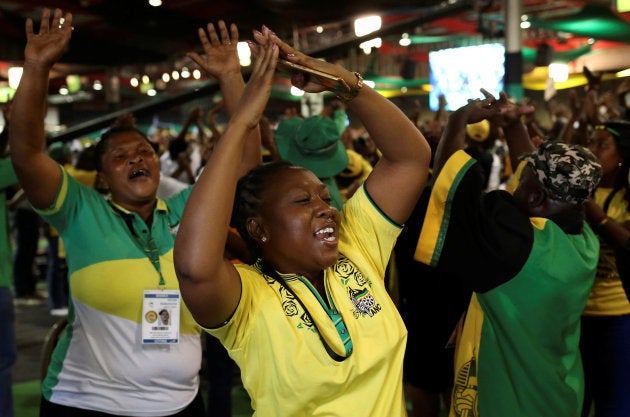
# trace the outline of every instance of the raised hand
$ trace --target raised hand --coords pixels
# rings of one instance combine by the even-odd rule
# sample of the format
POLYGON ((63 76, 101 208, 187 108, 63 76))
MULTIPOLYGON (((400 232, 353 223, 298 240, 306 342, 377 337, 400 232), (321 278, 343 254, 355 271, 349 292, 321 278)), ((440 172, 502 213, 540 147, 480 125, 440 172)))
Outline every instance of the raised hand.
POLYGON ((238 122, 245 123, 249 129, 257 126, 265 108, 270 94, 276 66, 279 50, 277 45, 269 39, 269 34, 267 34, 263 42, 258 48, 258 55, 255 60, 249 80, 233 116, 231 122, 238 122))
POLYGON ((486 97, 483 99, 469 99, 466 105, 455 111, 458 113, 465 113, 466 117, 466 123, 477 123, 484 119, 488 119, 495 116, 498 111, 498 109, 495 104, 497 100, 488 91, 481 89, 482 94, 486 97))
POLYGON ((72 13, 66 13, 64 17, 61 10, 56 8, 51 20, 51 13, 50 9, 45 8, 42 13, 42 17, 38 34, 34 32, 33 25, 33 21, 30 17, 26 22, 26 29, 27 43, 25 49, 25 66, 30 65, 48 70, 57 62, 63 53, 67 46, 71 37, 72 29, 72 13))
POLYGON ((499 125, 507 125, 521 120, 521 116, 532 115, 536 109, 525 101, 520 104, 512 103, 504 92, 500 92, 500 98, 495 103, 501 117, 496 119, 499 125))
MULTIPOLYGON (((277 45, 279 49, 279 56, 291 62, 335 76, 343 78, 347 78, 347 74, 351 74, 351 78, 354 82, 354 75, 342 67, 338 65, 326 62, 309 56, 292 47, 283 41, 267 27, 263 26, 262 31, 254 31, 254 37, 256 44, 250 45, 256 55, 260 46, 269 40, 277 45)), ((316 77, 302 72, 292 74, 291 83, 305 92, 316 93, 331 89, 317 81, 316 77)))
POLYGON ((198 28, 198 35, 204 51, 203 56, 196 52, 190 52, 186 55, 195 62, 205 71, 210 75, 218 79, 225 75, 232 73, 236 73, 240 74, 240 63, 238 58, 237 47, 239 38, 237 26, 233 23, 229 25, 229 31, 224 21, 220 20, 217 25, 219 32, 211 22, 207 26, 207 31, 203 28, 198 28))

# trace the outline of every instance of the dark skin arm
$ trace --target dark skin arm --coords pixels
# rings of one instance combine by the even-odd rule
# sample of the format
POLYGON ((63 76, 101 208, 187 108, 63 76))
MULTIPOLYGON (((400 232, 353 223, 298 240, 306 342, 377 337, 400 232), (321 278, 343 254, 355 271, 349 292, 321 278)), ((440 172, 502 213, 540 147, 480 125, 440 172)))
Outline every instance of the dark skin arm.
MULTIPOLYGON (((218 80, 222 91, 224 107, 230 117, 235 111, 245 87, 237 51, 237 45, 239 38, 237 26, 233 23, 229 27, 221 19, 217 25, 218 29, 210 22, 205 29, 199 28, 198 33, 204 52, 203 56, 196 52, 191 52, 186 55, 194 61, 203 69, 218 80)), ((259 130, 255 129, 251 134, 252 138, 247 145, 247 152, 243 155, 244 160, 243 169, 240 174, 243 175, 262 161, 261 152, 261 142, 259 130)))
POLYGON ((608 217, 602 208, 593 201, 589 199, 584 205, 587 220, 594 230, 608 242, 612 247, 626 244, 630 238, 630 222, 620 223, 608 217))
MULTIPOLYGON (((390 219, 399 224, 403 224, 409 218, 427 180, 431 155, 430 147, 419 130, 397 106, 369 87, 364 84, 356 97, 345 104, 361 121, 382 154, 381 158, 365 182, 366 189, 375 203, 390 219), (393 194, 398 198, 392 199, 393 194)), ((349 86, 357 86, 357 78, 354 73, 340 66, 310 57, 295 49, 272 34, 270 39, 278 45, 281 55, 290 61, 299 64, 341 77, 349 86)), ((325 91, 326 87, 304 73, 297 73, 292 76, 292 84, 304 91, 315 93, 325 91)), ((258 40, 261 34, 255 32, 254 36, 258 40)))
POLYGON ((476 123, 482 120, 487 119, 503 128, 505 133, 506 141, 510 150, 511 162, 518 164, 517 158, 521 155, 532 151, 535 147, 530 140, 525 126, 520 119, 521 115, 534 110, 529 107, 519 107, 509 102, 506 95, 502 92, 498 100, 485 90, 481 89, 486 99, 469 100, 467 104, 453 112, 449 118, 441 140, 438 145, 434 162, 434 175, 437 176, 448 159, 457 151, 465 148, 465 130, 467 124, 476 123))
POLYGON ((227 232, 233 205, 237 182, 243 170, 242 164, 253 134, 258 131, 258 125, 270 94, 279 49, 267 40, 269 32, 265 31, 267 39, 263 40, 247 85, 222 136, 217 143, 187 202, 176 239, 174 250, 175 267, 183 298, 196 320, 205 327, 214 327, 225 321, 235 310, 241 295, 241 281, 236 269, 224 255, 228 236, 227 232))
POLYGON ((59 8, 52 15, 49 9, 43 10, 39 33, 34 32, 32 19, 26 20, 26 32, 27 40, 22 80, 15 94, 12 107, 9 141, 11 149, 11 158, 15 171, 29 201, 35 208, 47 208, 53 203, 61 183, 61 172, 57 163, 47 154, 44 124, 50 72, 54 64, 59 60, 69 43, 72 31, 72 16, 69 12, 64 15, 59 8), (65 24, 60 25, 63 16, 65 24))

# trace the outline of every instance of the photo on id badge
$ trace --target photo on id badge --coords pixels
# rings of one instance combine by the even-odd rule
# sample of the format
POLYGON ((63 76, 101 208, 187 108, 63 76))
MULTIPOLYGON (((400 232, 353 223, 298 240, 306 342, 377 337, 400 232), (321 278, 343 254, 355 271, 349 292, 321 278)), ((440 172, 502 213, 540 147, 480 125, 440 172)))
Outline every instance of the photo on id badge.
POLYGON ((168 290, 145 290, 144 295, 143 307, 142 344, 170 344, 179 342, 179 315, 181 299, 178 291, 168 290))

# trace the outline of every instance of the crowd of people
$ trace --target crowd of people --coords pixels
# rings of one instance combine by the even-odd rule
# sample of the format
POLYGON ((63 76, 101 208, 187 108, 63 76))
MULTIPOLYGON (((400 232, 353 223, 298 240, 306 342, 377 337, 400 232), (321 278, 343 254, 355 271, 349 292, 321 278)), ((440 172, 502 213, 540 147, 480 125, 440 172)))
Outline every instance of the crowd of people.
POLYGON ((554 126, 542 127, 533 104, 486 92, 449 114, 441 107, 429 120, 406 112, 368 86, 359 72, 303 54, 264 26, 247 41, 255 59, 246 83, 237 57, 238 25, 219 21, 197 30, 202 51, 187 56, 220 85, 222 101, 209 104, 206 120, 200 107, 191 108, 176 135, 142 131, 131 114, 119 119, 77 157, 65 143, 47 146, 44 125, 50 72, 72 40, 72 14, 44 8, 38 28, 28 19, 22 81, 4 115, 7 126, 0 136, 0 190, 16 190, 15 225, 26 223, 13 238, 6 223, 10 200, 1 192, 0 308, 8 319, 0 327, 0 415, 12 417, 11 367, 16 357, 13 299, 35 294, 34 279, 16 280, 33 262, 17 258, 30 248, 20 243, 27 227, 45 227, 48 246, 46 279, 51 312, 67 315, 67 329, 55 349, 42 384, 40 416, 231 416, 231 382, 237 371, 257 416, 478 416, 620 417, 630 415, 627 374, 630 370, 630 125, 625 98, 630 89, 626 81, 610 93, 591 71, 584 95, 572 94, 564 115, 554 111, 554 126), (316 71, 293 73, 291 83, 307 93, 330 93, 321 114, 304 117, 295 112, 271 116, 266 110, 280 58, 316 71), (202 396, 200 378, 204 354, 210 390, 202 396), (333 85, 319 80, 317 72, 330 74, 343 81, 333 85), (226 115, 225 125, 215 123, 219 112, 226 115), (9 249, 14 238, 19 250, 9 249))

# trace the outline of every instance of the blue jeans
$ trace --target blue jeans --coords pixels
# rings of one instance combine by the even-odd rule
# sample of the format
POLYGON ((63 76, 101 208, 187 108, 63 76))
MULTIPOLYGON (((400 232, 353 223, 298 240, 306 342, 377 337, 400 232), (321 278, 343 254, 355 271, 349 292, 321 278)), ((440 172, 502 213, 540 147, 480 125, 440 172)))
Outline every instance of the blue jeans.
POLYGON ((583 361, 585 376, 585 397, 583 415, 587 417, 592 401, 594 405, 596 417, 630 417, 630 314, 620 316, 582 317, 582 325, 580 347, 583 361))
POLYGON ((12 290, 7 287, 0 287, 0 317, 3 317, 0 321, 0 416, 7 417, 13 417, 12 378, 11 371, 16 359, 17 353, 15 331, 15 315, 14 311, 12 290))

